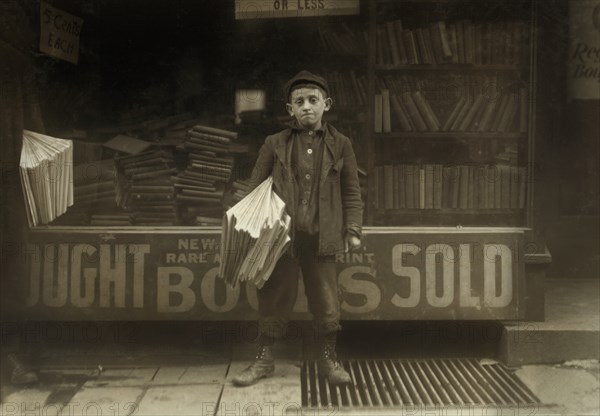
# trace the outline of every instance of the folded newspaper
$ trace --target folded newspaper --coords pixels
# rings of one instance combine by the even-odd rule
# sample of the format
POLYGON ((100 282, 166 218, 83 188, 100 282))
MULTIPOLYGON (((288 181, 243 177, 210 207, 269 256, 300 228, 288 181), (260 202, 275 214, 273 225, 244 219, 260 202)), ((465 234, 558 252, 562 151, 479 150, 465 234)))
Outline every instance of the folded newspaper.
POLYGON ((47 224, 66 212, 67 207, 73 205, 73 141, 60 139, 30 131, 24 129, 20 165, 20 173, 28 220, 30 227, 40 224, 47 224))
POLYGON ((238 282, 248 281, 253 283, 260 289, 268 279, 277 262, 284 252, 290 242, 289 231, 291 218, 285 211, 285 204, 272 189, 273 179, 269 177, 255 189, 224 214, 223 221, 220 253, 221 257, 219 276, 232 286, 236 286, 238 282))

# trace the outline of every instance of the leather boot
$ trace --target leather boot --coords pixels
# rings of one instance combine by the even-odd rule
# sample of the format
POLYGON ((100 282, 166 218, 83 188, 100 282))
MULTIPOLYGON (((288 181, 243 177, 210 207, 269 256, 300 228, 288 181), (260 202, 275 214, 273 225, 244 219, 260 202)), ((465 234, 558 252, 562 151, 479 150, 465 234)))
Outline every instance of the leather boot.
POLYGON ((14 353, 11 353, 7 356, 11 372, 10 377, 10 382, 14 385, 23 385, 35 383, 39 382, 36 372, 26 366, 24 362, 14 353))
POLYGON ((317 362, 319 373, 323 376, 328 379, 329 384, 348 384, 352 382, 350 375, 348 374, 337 360, 336 350, 336 343, 337 333, 333 332, 325 335, 320 336, 318 346, 319 344, 319 357, 317 362))
POLYGON ((254 384, 261 379, 271 377, 274 372, 274 359, 271 347, 272 343, 261 342, 258 347, 256 356, 253 363, 239 374, 232 379, 233 384, 237 386, 249 386, 254 384))

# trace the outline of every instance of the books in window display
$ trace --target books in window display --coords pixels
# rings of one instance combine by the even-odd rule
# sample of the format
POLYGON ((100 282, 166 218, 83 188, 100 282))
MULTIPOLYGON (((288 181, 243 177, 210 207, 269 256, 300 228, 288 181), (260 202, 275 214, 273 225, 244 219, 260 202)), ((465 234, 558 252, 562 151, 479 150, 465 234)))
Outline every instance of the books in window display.
POLYGON ((318 32, 321 50, 325 52, 353 55, 365 54, 368 44, 366 31, 361 31, 353 30, 346 24, 342 22, 338 25, 339 29, 334 31, 325 30, 320 27, 318 28, 318 32))
POLYGON ((73 190, 73 146, 72 141, 57 138, 30 131, 24 129, 22 149, 20 160, 20 175, 29 226, 35 226, 39 224, 47 224, 66 212, 68 207, 73 205, 74 201, 73 190))
POLYGON ((350 71, 343 72, 333 71, 325 72, 324 75, 329 82, 329 86, 331 91, 331 95, 336 98, 334 110, 337 106, 344 108, 344 107, 363 106, 367 101, 367 87, 368 83, 366 75, 358 76, 354 70, 348 70, 350 71))
POLYGON ((526 181, 526 168, 513 165, 499 163, 494 165, 467 165, 445 166, 438 164, 406 164, 377 166, 374 171, 375 195, 375 209, 395 210, 400 209, 439 209, 470 210, 501 209, 523 209, 525 205, 526 181))
POLYGON ((236 132, 200 125, 195 125, 188 131, 188 135, 182 146, 188 157, 188 166, 171 179, 175 184, 175 200, 187 221, 192 221, 198 224, 207 224, 211 222, 205 218, 221 219, 225 183, 229 182, 233 171, 234 157, 230 154, 238 150, 233 140, 238 136, 236 132), (202 214, 194 207, 213 207, 208 213, 202 214))
POLYGON ((106 159, 93 162, 85 163, 74 166, 73 170, 74 180, 74 204, 69 210, 64 217, 59 220, 53 222, 53 225, 91 225, 93 219, 94 225, 113 225, 109 223, 106 224, 102 223, 105 215, 129 215, 117 206, 116 197, 117 193, 116 174, 116 165, 114 159, 106 159))
POLYGON ((175 225, 178 221, 177 212, 174 201, 174 192, 175 188, 171 178, 177 171, 172 153, 164 149, 162 150, 145 152, 137 155, 128 156, 117 159, 118 171, 117 200, 120 206, 132 213, 135 225, 175 225))
POLYGON ((528 110, 527 105, 526 94, 521 88, 517 94, 505 93, 500 97, 492 99, 486 97, 482 94, 472 97, 460 97, 450 112, 443 125, 430 103, 421 91, 406 92, 402 94, 395 94, 395 89, 390 92, 383 90, 382 94, 376 94, 375 111, 375 132, 389 132, 393 131, 414 132, 464 132, 495 133, 526 132, 528 122, 527 118, 528 110), (390 113, 394 115, 389 122, 390 113))
POLYGON ((527 43, 527 34, 524 22, 516 21, 472 22, 471 20, 445 21, 438 21, 425 26, 408 29, 403 27, 400 19, 378 23, 376 30, 376 63, 380 65, 395 66, 410 64, 447 64, 500 65, 519 65, 526 62, 524 54, 527 43))

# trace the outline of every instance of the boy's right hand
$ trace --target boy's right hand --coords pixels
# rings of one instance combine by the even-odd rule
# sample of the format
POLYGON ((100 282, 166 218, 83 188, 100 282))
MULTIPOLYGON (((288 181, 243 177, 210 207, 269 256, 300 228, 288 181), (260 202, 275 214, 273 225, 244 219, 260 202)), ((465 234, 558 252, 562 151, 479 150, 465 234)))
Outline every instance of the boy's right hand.
POLYGON ((345 251, 346 253, 350 251, 351 252, 361 247, 361 240, 357 237, 351 234, 346 234, 345 239, 345 251))

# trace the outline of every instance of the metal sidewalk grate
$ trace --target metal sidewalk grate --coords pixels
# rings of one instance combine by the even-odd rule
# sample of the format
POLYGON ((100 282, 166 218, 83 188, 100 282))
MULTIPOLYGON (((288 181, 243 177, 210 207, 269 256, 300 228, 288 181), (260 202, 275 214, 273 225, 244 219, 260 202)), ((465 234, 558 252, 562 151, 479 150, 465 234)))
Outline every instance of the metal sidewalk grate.
POLYGON ((503 365, 494 361, 482 362, 476 359, 405 359, 401 360, 342 360, 341 363, 353 380, 353 386, 330 386, 324 378, 318 374, 316 361, 306 361, 301 370, 302 402, 304 407, 314 408, 331 407, 385 407, 408 406, 463 405, 475 406, 496 405, 505 405, 510 406, 539 404, 537 397, 514 375, 503 365))

